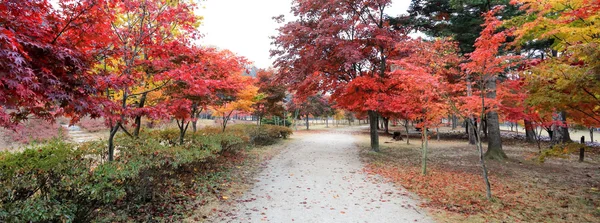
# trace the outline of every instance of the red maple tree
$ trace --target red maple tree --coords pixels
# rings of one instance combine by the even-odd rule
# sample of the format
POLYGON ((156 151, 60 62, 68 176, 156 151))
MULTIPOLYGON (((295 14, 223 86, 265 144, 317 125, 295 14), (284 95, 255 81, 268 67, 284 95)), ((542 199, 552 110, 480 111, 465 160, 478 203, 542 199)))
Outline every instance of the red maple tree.
POLYGON ((202 48, 192 47, 188 51, 182 52, 179 63, 185 64, 177 69, 172 71, 174 82, 165 92, 168 98, 164 103, 167 108, 170 116, 176 120, 180 133, 179 143, 183 144, 185 135, 190 123, 195 133, 198 115, 209 105, 215 105, 219 99, 219 95, 234 94, 243 89, 246 85, 251 84, 246 79, 239 77, 247 64, 246 59, 238 56, 227 50, 220 51, 213 48, 202 48))
POLYGON ((13 128, 22 120, 26 119, 31 115, 48 120, 53 120, 59 116, 65 115, 73 118, 73 122, 77 121, 81 116, 88 114, 94 117, 102 115, 98 105, 106 102, 96 97, 98 93, 97 76, 89 73, 101 48, 107 46, 106 35, 101 31, 108 29, 106 21, 111 19, 110 15, 104 13, 105 1, 84 0, 79 2, 65 1, 59 1, 56 9, 51 6, 48 1, 29 1, 8 0, 0 2, 0 67, 0 86, 0 125, 4 127, 13 128))
POLYGON ((394 47, 397 42, 408 38, 405 30, 394 30, 387 21, 385 11, 391 4, 390 0, 369 1, 365 0, 337 0, 325 1, 310 0, 306 1, 294 1, 292 11, 297 19, 284 25, 279 31, 279 35, 274 38, 274 44, 277 48, 272 51, 272 56, 276 57, 275 65, 279 70, 279 80, 290 84, 290 88, 296 91, 297 97, 304 97, 330 91, 332 100, 337 102, 338 106, 349 110, 356 109, 367 112, 371 120, 371 146, 374 151, 379 151, 379 141, 377 131, 377 121, 378 113, 385 104, 380 98, 381 83, 386 83, 390 66, 387 60, 394 55, 394 47), (361 93, 355 94, 349 94, 353 90, 361 93), (362 107, 355 104, 362 103, 362 107), (353 95, 358 97, 348 97, 353 95))

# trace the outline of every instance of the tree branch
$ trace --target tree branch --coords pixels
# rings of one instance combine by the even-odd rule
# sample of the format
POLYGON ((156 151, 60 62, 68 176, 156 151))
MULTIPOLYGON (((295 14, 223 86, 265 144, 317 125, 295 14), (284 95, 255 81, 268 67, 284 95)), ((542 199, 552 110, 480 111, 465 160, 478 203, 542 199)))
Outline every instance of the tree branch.
POLYGON ((171 79, 168 80, 164 83, 163 84, 152 89, 148 90, 138 93, 132 94, 130 94, 126 97, 136 96, 152 92, 153 91, 159 90, 160 89, 164 87, 171 82, 171 79))
POLYGON ((118 125, 128 136, 133 138, 133 135, 126 130, 126 128, 121 124, 123 123, 118 123, 118 125))

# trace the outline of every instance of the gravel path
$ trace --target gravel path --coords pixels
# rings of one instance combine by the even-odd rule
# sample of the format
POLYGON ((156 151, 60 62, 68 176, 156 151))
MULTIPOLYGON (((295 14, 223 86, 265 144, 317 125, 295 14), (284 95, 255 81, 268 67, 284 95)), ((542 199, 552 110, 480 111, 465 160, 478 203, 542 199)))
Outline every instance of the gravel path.
POLYGON ((210 220, 216 222, 433 222, 409 195, 405 190, 399 190, 389 183, 384 182, 380 179, 371 177, 362 172, 363 166, 359 159, 358 149, 354 145, 354 139, 350 134, 344 133, 295 134, 296 141, 278 155, 272 159, 266 169, 258 175, 257 182, 252 189, 236 202, 236 206, 231 208, 230 213, 210 220))

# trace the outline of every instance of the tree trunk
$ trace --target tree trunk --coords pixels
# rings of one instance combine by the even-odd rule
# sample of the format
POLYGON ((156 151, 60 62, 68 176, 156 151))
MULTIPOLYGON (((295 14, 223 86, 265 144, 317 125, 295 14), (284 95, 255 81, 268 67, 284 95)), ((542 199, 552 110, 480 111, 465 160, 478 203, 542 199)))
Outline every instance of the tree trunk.
POLYGON ((452 126, 452 130, 455 130, 457 128, 458 120, 457 116, 454 114, 451 115, 452 126))
MULTIPOLYGON (((133 136, 138 139, 140 131, 141 127, 141 121, 142 117, 143 116, 139 115, 135 117, 135 127, 133 132, 133 136)), ((145 106, 145 102, 147 97, 147 93, 143 93, 140 98, 139 105, 138 103, 138 108, 142 108, 145 106)))
POLYGON ((409 138, 409 121, 407 120, 405 120, 405 125, 406 135, 407 145, 411 143, 408 142, 410 141, 409 138))
MULTIPOLYGON (((109 135, 108 144, 108 160, 113 162, 114 158, 114 138, 119 129, 121 128, 125 130, 121 125, 122 121, 123 123, 125 119, 125 114, 121 113, 120 117, 120 121, 117 121, 115 125, 111 126, 109 135)), ((125 91, 121 99, 121 107, 123 110, 127 109, 127 101, 128 95, 127 91, 125 91)))
POLYGON ((136 138, 140 137, 139 136, 140 131, 141 127, 141 123, 142 117, 141 115, 137 115, 134 120, 134 124, 135 126, 133 132, 133 136, 136 138))
POLYGON ((538 153, 541 154, 541 134, 543 130, 543 129, 541 126, 538 132, 537 128, 538 130, 538 127, 534 127, 534 133, 535 141, 538 147, 538 153))
MULTIPOLYGON (((482 140, 481 135, 482 125, 480 124, 476 129, 476 135, 475 133, 476 138, 479 155, 480 163, 482 167, 483 173, 484 182, 486 187, 486 196, 489 201, 492 198, 491 195, 491 187, 489 181, 488 175, 487 168, 485 164, 485 157, 483 151, 482 140)), ((485 100, 486 96, 484 95, 484 91, 485 87, 482 82, 482 84, 480 84, 480 92, 481 104, 482 108, 480 118, 482 121, 485 117, 485 100)), ((494 86, 493 84, 494 90, 495 88, 495 78, 494 80, 494 86)), ((474 123, 474 119, 471 119, 472 124, 474 123)), ((495 97, 495 90, 493 92, 495 97)), ((497 114, 495 118, 497 119, 497 114)), ((494 119, 494 117, 491 118, 494 119)))
POLYGON ((594 143, 592 142, 594 142, 593 136, 594 132, 594 128, 592 126, 590 129, 589 127, 590 138, 590 142, 594 143))
POLYGON ((484 137, 482 138, 487 139, 488 137, 488 128, 487 115, 486 118, 482 120, 481 125, 483 126, 481 126, 483 131, 483 135, 484 137))
POLYGON ((202 107, 199 111, 198 109, 198 105, 197 103, 193 103, 192 108, 191 117, 191 121, 193 133, 196 133, 197 131, 197 119, 199 118, 200 114, 203 110, 203 108, 202 107))
MULTIPOLYGON (((526 135, 526 142, 533 143, 531 142, 535 142, 535 133, 533 125, 531 121, 527 119, 524 120, 526 135)), ((517 128, 518 130, 518 125, 517 128)))
POLYGON ((234 111, 231 111, 230 113, 226 115, 227 114, 223 113, 223 125, 222 125, 223 127, 222 132, 225 132, 228 121, 231 119, 231 116, 234 111))
POLYGON ((325 125, 326 123, 326 128, 329 128, 328 123, 328 116, 326 116, 325 125))
POLYGON ((379 141, 377 128, 378 126, 378 115, 376 111, 369 110, 368 113, 370 125, 370 135, 371 147, 373 151, 378 152, 379 152, 379 141))
POLYGON ((436 133, 437 141, 440 141, 439 127, 436 127, 436 133))
POLYGON ((181 128, 180 128, 179 143, 179 145, 183 145, 184 144, 185 130, 181 128))
POLYGON ((222 128, 223 126, 222 131, 223 132, 225 132, 228 120, 227 118, 223 118, 222 128))
POLYGON ((488 112, 487 116, 488 140, 488 148, 485 154, 485 158, 491 159, 495 159, 500 160, 508 158, 504 151, 503 151, 501 138, 498 118, 498 114, 495 112, 488 112))
POLYGON ((113 127, 110 128, 110 131, 108 141, 108 161, 113 161, 114 159, 114 138, 119 129, 119 124, 118 124, 113 127))
POLYGON ((474 120, 473 123, 467 124, 466 127, 469 140, 469 144, 472 145, 476 145, 476 135, 477 127, 475 126, 478 126, 476 122, 474 120), (474 126, 476 127, 473 127, 474 126))
POLYGON ((426 175, 427 161, 427 157, 428 141, 427 128, 424 126, 423 125, 422 132, 422 175, 426 175))
POLYGON ((306 117, 306 129, 309 130, 309 118, 307 114, 306 117))
POLYGON ((389 134, 389 118, 383 118, 384 130, 386 134, 389 134))
MULTIPOLYGON (((467 131, 466 130, 469 140, 469 144, 472 145, 476 145, 476 139, 475 132, 477 128, 477 123, 474 119, 474 117, 469 117, 470 121, 465 120, 465 122, 468 122, 465 127, 467 131), (470 126, 468 125, 471 124, 470 126)), ((471 75, 467 72, 466 80, 467 86, 467 96, 472 96, 473 93, 472 88, 472 84, 470 76, 471 75)))
POLYGON ((190 123, 190 122, 185 123, 185 120, 182 120, 181 123, 177 120, 176 121, 177 123, 180 131, 179 140, 179 145, 183 145, 184 143, 184 138, 190 123))
MULTIPOLYGON (((374 123, 371 126, 370 135, 371 133, 371 146, 374 151, 379 152, 379 140, 377 128, 373 128, 373 125, 378 126, 377 123, 378 117, 380 116, 376 111, 370 110, 367 112, 374 123)), ((384 47, 380 45, 379 50, 380 57, 380 61, 379 74, 381 78, 385 77, 386 69, 387 69, 385 51, 384 47)))
MULTIPOLYGON (((490 182, 489 181, 487 168, 485 162, 484 156, 481 139, 480 135, 481 134, 476 134, 477 147, 479 155, 480 164, 482 168, 482 175, 484 180, 484 184, 486 189, 486 196, 488 200, 492 198, 490 182)), ((474 128, 474 122, 472 119, 471 122, 468 123, 471 124, 471 128, 474 128)), ((477 131, 477 133, 480 133, 480 131, 477 131)))
POLYGON ((567 116, 566 118, 567 115, 565 111, 561 111, 557 113, 556 117, 556 121, 562 122, 560 126, 555 125, 555 127, 552 140, 553 144, 560 144, 565 143, 572 142, 568 129, 567 122, 566 123, 567 116))
MULTIPOLYGON (((488 146, 487 150, 485 154, 485 158, 492 159, 502 160, 508 158, 503 150, 499 124, 499 119, 498 114, 494 109, 486 114, 485 123, 486 121, 488 146)), ((496 79, 494 78, 486 84, 489 91, 486 98, 495 99, 496 97, 496 79)))
POLYGON ((546 128, 546 130, 551 140, 552 139, 554 138, 554 131, 550 129, 552 128, 546 128))

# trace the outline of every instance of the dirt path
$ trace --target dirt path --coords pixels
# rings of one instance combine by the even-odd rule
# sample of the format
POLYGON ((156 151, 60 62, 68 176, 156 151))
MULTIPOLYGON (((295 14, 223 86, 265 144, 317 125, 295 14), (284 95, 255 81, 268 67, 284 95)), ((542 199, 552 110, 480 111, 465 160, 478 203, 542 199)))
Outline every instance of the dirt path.
POLYGON ((92 132, 87 131, 78 126, 74 125, 74 126, 63 125, 63 127, 67 129, 67 131, 70 141, 77 143, 87 142, 90 141, 97 140, 108 137, 108 131, 92 132))
POLYGON ((326 133, 313 134, 303 133, 294 137, 299 138, 281 153, 272 159, 266 169, 257 176, 258 181, 251 190, 246 193, 227 214, 213 217, 210 222, 433 222, 410 196, 405 190, 399 190, 389 183, 385 183, 379 178, 375 179, 362 172, 363 166, 359 159, 358 150, 354 144, 354 138, 348 133, 326 133))

